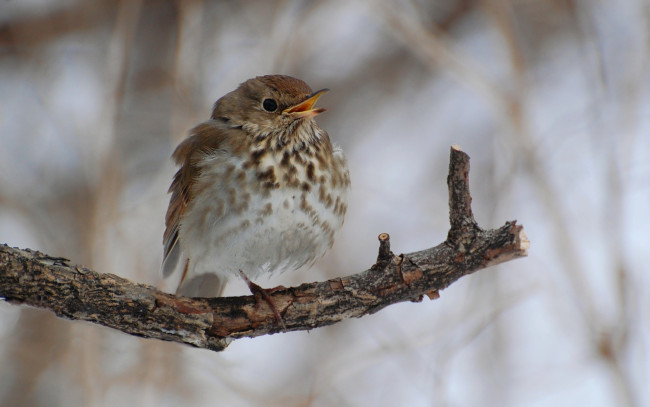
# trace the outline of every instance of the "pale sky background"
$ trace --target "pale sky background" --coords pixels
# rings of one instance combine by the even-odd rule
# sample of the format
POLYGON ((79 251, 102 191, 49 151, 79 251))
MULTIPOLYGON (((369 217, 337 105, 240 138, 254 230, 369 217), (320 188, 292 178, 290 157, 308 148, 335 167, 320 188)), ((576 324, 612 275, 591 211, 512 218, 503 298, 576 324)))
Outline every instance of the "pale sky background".
MULTIPOLYGON (((492 228, 517 218, 531 241, 530 256, 467 276, 440 293, 440 300, 395 305, 371 316, 312 331, 238 340, 221 354, 132 336, 91 324, 61 320, 44 311, 0 303, 0 406, 331 406, 650 406, 650 299, 650 243, 650 3, 646 1, 507 0, 361 1, 146 2, 10 0, 0 6, 0 242, 68 258, 73 263, 173 290, 159 275, 167 189, 175 170, 168 156, 191 127, 208 118, 214 101, 251 76, 278 73, 300 77, 314 89, 331 88, 318 104, 328 109, 317 121, 347 153, 353 186, 347 219, 332 251, 311 269, 258 281, 262 286, 290 285, 356 273, 374 264, 378 233, 388 232, 394 253, 406 253, 437 245, 445 239, 448 228, 446 177, 450 144, 458 144, 472 157, 470 179, 475 217, 483 228, 492 228)), ((234 280, 225 294, 247 294, 245 284, 234 280)))

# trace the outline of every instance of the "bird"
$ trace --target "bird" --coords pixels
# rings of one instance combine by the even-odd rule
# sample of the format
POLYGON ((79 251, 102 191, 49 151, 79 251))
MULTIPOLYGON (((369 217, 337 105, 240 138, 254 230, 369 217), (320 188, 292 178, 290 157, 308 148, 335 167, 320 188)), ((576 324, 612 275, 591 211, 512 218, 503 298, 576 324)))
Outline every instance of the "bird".
POLYGON ((277 273, 309 267, 332 247, 336 233, 342 227, 347 209, 350 179, 346 158, 341 148, 331 143, 328 133, 319 126, 314 119, 326 110, 314 106, 327 89, 314 91, 302 80, 287 75, 264 75, 247 80, 215 102, 210 119, 197 125, 173 152, 172 158, 178 167, 168 192, 171 196, 166 216, 163 240, 164 256, 162 271, 164 277, 181 274, 176 295, 196 297, 217 297, 222 295, 226 283, 234 277, 252 279, 277 273))

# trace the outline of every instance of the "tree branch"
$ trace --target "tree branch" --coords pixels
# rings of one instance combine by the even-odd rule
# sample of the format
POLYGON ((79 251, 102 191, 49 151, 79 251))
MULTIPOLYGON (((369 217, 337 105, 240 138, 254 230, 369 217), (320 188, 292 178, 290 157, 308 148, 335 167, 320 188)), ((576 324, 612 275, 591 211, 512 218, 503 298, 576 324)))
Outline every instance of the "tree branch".
MULTIPOLYGON (((218 298, 185 298, 162 292, 151 286, 135 283, 111 274, 103 274, 78 266, 70 266, 67 259, 52 257, 36 251, 11 248, 5 245, 0 247, 0 297, 11 303, 29 305, 50 310, 60 317, 97 323, 137 336, 184 343, 217 351, 225 349, 232 340, 244 337, 254 337, 283 331, 268 304, 256 300, 254 296, 218 298)), ((425 294, 432 299, 439 298, 438 291, 447 287, 461 277, 486 267, 527 255, 529 244, 522 227, 512 221, 497 229, 481 230, 472 216, 468 179, 470 158, 455 145, 451 149, 448 181, 451 228, 446 241, 435 247, 413 253, 394 255, 390 250, 389 236, 385 232, 379 235, 379 253, 375 264, 369 269, 355 275, 278 290, 270 294, 285 323, 287 331, 309 330, 338 322, 345 319, 374 313, 391 304, 406 301, 421 301, 425 294)))

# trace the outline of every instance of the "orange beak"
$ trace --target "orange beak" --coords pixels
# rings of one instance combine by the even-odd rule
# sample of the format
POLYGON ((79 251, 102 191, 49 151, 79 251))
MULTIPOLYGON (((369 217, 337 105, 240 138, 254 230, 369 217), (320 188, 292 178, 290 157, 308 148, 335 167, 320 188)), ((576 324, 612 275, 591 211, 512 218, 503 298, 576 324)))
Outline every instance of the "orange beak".
POLYGON ((329 91, 329 89, 322 89, 315 92, 306 99, 300 103, 296 105, 290 107, 284 110, 283 112, 291 115, 294 119, 303 118, 312 118, 327 110, 324 108, 318 108, 314 109, 313 107, 317 101, 325 92, 329 91))

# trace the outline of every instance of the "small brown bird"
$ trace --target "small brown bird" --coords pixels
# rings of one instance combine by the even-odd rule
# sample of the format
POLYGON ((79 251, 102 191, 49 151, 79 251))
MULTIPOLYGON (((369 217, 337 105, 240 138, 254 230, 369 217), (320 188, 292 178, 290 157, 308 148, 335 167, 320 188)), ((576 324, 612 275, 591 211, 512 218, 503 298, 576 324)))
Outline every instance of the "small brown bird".
POLYGON ((312 264, 332 246, 335 233, 343 224, 350 182, 346 161, 341 149, 331 144, 328 134, 315 123, 314 118, 326 109, 313 107, 327 89, 313 92, 305 82, 289 76, 269 75, 250 79, 215 102, 211 118, 192 129, 189 137, 179 144, 172 157, 180 167, 169 189, 171 197, 165 221, 163 275, 168 276, 178 269, 182 275, 176 294, 209 297, 221 295, 227 278, 242 272, 253 278, 264 274, 296 269, 312 264))

